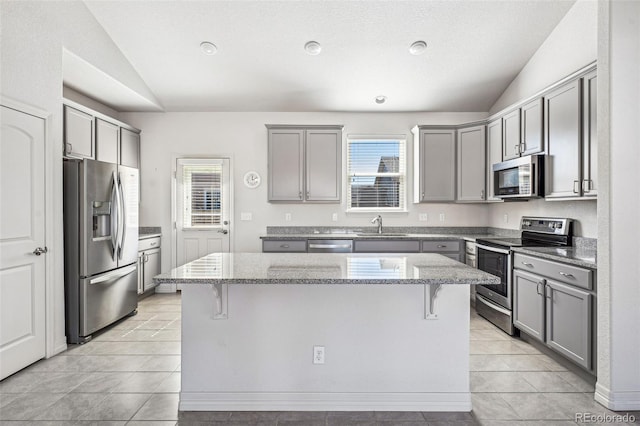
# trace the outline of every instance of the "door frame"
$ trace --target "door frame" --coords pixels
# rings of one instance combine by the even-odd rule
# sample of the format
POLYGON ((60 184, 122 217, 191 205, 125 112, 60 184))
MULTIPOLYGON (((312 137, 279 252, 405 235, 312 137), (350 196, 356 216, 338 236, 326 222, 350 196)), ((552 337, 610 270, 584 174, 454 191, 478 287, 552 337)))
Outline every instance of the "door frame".
POLYGON ((234 177, 233 156, 229 154, 213 155, 203 155, 173 154, 171 161, 171 268, 177 268, 177 227, 176 229, 177 218, 177 160, 182 159, 229 159, 229 188, 231 195, 229 198, 229 231, 230 235, 229 240, 229 253, 234 251, 235 234, 234 230, 235 226, 234 205, 235 198, 234 185, 234 177))
MULTIPOLYGON (((49 250, 45 257, 45 352, 45 358, 49 358, 67 349, 65 328, 64 281, 63 230, 62 223, 63 219, 62 180, 62 155, 61 150, 54 150, 54 114, 43 109, 25 103, 19 100, 0 94, 0 104, 9 108, 44 120, 44 181, 45 202, 44 211, 45 245, 49 250), (59 198, 53 195, 60 194, 59 198)), ((60 135, 62 135, 62 118, 60 114, 60 135)))

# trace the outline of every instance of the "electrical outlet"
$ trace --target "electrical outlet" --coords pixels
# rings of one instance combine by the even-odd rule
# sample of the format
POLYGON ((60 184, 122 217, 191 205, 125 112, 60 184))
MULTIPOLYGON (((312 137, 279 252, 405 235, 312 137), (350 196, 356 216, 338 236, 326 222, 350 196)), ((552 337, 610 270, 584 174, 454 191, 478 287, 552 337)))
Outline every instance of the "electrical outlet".
POLYGON ((505 213, 503 217, 504 222, 505 224, 508 223, 508 214, 505 213))
POLYGON ((324 364, 325 362, 325 347, 323 346, 314 346, 313 349, 313 364, 324 364))
POLYGON ((243 221, 251 221, 252 219, 252 213, 250 212, 241 212, 241 218, 239 218, 243 221))
POLYGON ((444 213, 440 213, 439 216, 439 220, 440 222, 444 222, 445 220, 445 215, 444 213))
POLYGON ((426 213, 420 213, 419 216, 419 221, 428 221, 428 214, 426 213))
POLYGON ((290 220, 291 222, 292 215, 291 217, 291 213, 285 213, 285 221, 289 222, 290 220))
POLYGON ((332 216, 332 221, 337 222, 338 220, 338 215, 337 213, 333 213, 332 216))

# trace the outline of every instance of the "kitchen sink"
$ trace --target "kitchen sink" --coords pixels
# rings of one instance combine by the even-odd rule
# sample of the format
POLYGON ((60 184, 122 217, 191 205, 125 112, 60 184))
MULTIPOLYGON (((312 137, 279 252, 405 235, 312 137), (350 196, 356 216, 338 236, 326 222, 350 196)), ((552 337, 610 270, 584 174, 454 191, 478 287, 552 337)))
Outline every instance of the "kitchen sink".
POLYGON ((363 233, 358 233, 355 235, 360 236, 376 236, 385 237, 390 236, 388 237, 399 236, 406 236, 409 234, 403 233, 390 233, 382 232, 384 233, 370 232, 367 232, 363 233))

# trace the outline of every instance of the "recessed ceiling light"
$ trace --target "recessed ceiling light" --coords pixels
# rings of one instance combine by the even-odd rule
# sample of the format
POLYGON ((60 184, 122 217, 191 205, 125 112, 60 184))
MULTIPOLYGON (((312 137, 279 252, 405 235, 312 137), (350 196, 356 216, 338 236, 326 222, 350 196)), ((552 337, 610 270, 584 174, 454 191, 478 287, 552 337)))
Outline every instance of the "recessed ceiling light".
POLYGON ((425 41, 419 40, 420 41, 416 41, 410 45, 409 50, 409 52, 413 55, 420 55, 424 53, 426 51, 427 45, 425 41))
POLYGON ((380 95, 375 97, 375 102, 378 104, 384 104, 386 102, 387 98, 387 97, 383 95, 380 95))
POLYGON ((203 53, 207 55, 214 55, 217 51, 218 50, 216 45, 210 42, 206 41, 205 41, 200 44, 200 47, 203 53))
POLYGON ((322 49, 322 47, 319 42, 314 41, 310 41, 305 44, 304 48, 306 52, 310 55, 319 55, 322 49))

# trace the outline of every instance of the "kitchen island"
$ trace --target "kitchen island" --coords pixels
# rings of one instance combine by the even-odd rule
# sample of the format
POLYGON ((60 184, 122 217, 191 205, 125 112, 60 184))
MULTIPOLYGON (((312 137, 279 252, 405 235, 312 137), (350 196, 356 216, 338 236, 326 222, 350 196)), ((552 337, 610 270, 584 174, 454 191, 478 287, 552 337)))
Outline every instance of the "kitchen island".
POLYGON ((498 278, 437 254, 384 255, 374 254, 315 254, 232 253, 209 255, 155 278, 157 283, 182 283, 182 343, 180 411, 280 410, 471 411, 469 383, 469 284, 499 284, 498 278), (321 347, 324 352, 320 355, 315 347, 321 347))

